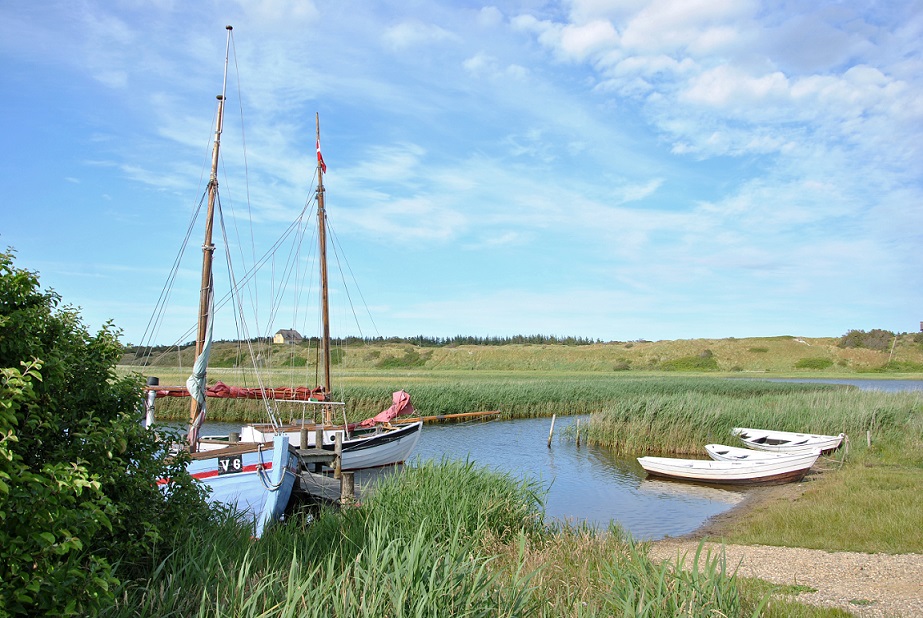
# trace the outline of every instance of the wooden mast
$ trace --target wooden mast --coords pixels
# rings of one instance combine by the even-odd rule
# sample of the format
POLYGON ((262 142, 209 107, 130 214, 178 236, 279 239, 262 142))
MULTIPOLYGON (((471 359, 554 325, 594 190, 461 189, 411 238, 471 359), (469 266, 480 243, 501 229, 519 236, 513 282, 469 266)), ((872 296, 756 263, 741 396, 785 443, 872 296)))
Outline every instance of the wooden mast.
MULTIPOLYGON (((328 271, 327 267, 325 213, 323 180, 324 166, 319 143, 320 130, 319 125, 319 113, 316 114, 317 179, 317 207, 320 265, 321 297, 322 339, 322 352, 324 367, 324 379, 323 384, 326 396, 329 397, 331 392, 330 331, 329 316, 328 271)), ((332 425, 332 409, 329 405, 324 407, 324 424, 332 425)))
MULTIPOLYGON (((205 236, 202 248, 203 252, 202 272, 195 357, 193 365, 202 353, 207 335, 209 316, 209 308, 213 292, 212 275, 212 261, 215 247, 212 241, 214 214, 218 185, 217 173, 219 159, 220 139, 223 128, 223 118, 227 78, 230 39, 232 26, 226 26, 227 33, 226 52, 222 93, 217 96, 218 102, 218 108, 210 178, 207 189, 208 194, 205 236)), ((190 425, 194 424, 201 411, 201 407, 197 399, 193 397, 190 406, 190 425)), ((190 451, 195 453, 197 446, 193 441, 190 445, 190 451)))

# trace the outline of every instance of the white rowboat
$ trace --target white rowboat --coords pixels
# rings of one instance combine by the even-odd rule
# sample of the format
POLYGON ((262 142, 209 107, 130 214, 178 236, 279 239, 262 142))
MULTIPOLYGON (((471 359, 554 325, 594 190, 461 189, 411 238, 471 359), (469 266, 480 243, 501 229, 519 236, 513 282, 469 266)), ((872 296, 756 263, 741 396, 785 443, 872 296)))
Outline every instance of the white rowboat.
POLYGON ((738 437, 744 445, 750 448, 759 450, 791 454, 798 453, 808 453, 819 448, 824 453, 830 452, 839 448, 846 434, 832 435, 810 434, 747 428, 733 428, 732 433, 738 437))
MULTIPOLYGON (((711 459, 718 461, 749 461, 765 459, 773 459, 783 457, 797 456, 797 454, 763 451, 717 444, 706 444, 705 449, 711 459)), ((816 448, 818 455, 820 454, 820 450, 816 448)))
POLYGON ((796 456, 771 458, 749 461, 725 461, 682 459, 661 457, 642 457, 637 459, 649 476, 678 480, 714 484, 750 485, 775 484, 796 481, 803 478, 819 456, 817 452, 796 456))

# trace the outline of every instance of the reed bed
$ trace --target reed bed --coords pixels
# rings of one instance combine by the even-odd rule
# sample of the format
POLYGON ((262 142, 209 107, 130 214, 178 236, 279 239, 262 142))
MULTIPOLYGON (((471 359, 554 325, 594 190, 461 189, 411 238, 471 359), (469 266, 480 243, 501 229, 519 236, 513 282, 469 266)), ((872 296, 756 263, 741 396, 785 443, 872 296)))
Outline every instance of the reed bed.
POLYGON ((782 393, 754 392, 744 398, 721 393, 693 391, 646 395, 627 398, 594 415, 585 426, 585 440, 589 443, 606 447, 620 454, 664 453, 703 454, 703 444, 736 441, 731 434, 732 427, 753 427, 826 434, 846 433, 854 447, 865 447, 867 432, 874 437, 873 443, 886 459, 900 459, 903 463, 923 461, 920 449, 923 444, 923 395, 913 392, 883 393, 840 388, 817 390, 794 390, 782 393))
MULTIPOLYGON (((402 372, 351 373, 342 376, 335 387, 334 398, 346 402, 346 418, 351 422, 371 416, 391 405, 391 393, 402 388, 411 394, 414 406, 421 415, 432 415, 491 410, 499 410, 504 418, 527 418, 596 413, 642 397, 689 394, 710 394, 736 400, 763 394, 824 391, 838 388, 825 385, 707 377, 636 376, 584 373, 498 372, 420 372, 402 372)), ((266 415, 262 402, 257 401, 209 400, 209 419, 217 421, 265 421, 266 415)), ((188 399, 164 398, 157 401, 157 417, 166 421, 188 418, 188 399)), ((276 408, 283 419, 310 417, 314 411, 300 404, 279 403, 276 408)), ((213 379, 222 379, 219 373, 213 379)))
POLYGON ((123 584, 116 605, 103 611, 102 616, 309 616, 450 616, 495 617, 594 616, 758 615, 765 594, 742 594, 735 575, 720 555, 697 554, 690 559, 700 568, 682 569, 685 557, 657 564, 648 559, 645 547, 624 538, 616 528, 608 532, 544 526, 538 488, 526 482, 460 461, 412 466, 383 484, 367 504, 341 511, 323 510, 312 523, 299 516, 269 529, 260 540, 250 540, 248 527, 225 513, 213 525, 176 540, 157 559, 149 579, 123 584))

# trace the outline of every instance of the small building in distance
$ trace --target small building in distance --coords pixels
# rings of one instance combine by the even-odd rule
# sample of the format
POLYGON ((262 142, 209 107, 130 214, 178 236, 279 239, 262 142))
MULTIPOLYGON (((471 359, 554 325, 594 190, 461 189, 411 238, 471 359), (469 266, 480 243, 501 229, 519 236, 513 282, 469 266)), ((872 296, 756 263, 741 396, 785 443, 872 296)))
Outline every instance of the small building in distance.
POLYGON ((295 344, 303 342, 303 337, 295 330, 285 329, 281 329, 273 336, 273 343, 278 344, 295 344))

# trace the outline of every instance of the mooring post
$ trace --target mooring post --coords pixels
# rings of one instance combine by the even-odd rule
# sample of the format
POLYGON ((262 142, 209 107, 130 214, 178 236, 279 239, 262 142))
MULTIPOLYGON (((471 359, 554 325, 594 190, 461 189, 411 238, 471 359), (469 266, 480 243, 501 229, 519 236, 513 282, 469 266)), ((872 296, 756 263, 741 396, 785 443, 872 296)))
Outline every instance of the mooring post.
POLYGON ((555 421, 556 417, 556 414, 553 414, 548 440, 548 445, 547 443, 548 448, 551 448, 553 434, 555 421))
POLYGON ((341 467, 342 445, 343 434, 340 432, 336 432, 335 437, 335 449, 334 472, 334 478, 341 478, 341 467))
POLYGON ((354 472, 348 471, 343 471, 340 478, 341 488, 340 502, 341 506, 349 506, 355 504, 355 487, 354 472))
POLYGON ((580 421, 579 417, 576 421, 576 446, 579 447, 580 445, 581 440, 580 433, 580 421))
POLYGON ((299 449, 304 450, 308 448, 309 441, 308 440, 308 430, 303 426, 302 426, 299 433, 299 449))
POLYGON ((229 438, 228 440, 229 444, 235 444, 239 443, 240 439, 240 434, 237 432, 230 432, 229 434, 229 438))
POLYGON ((154 407, 156 396, 156 391, 153 387, 159 386, 159 378, 153 376, 147 377, 147 385, 149 388, 145 397, 145 416, 144 427, 148 428, 155 423, 155 412, 154 407))

